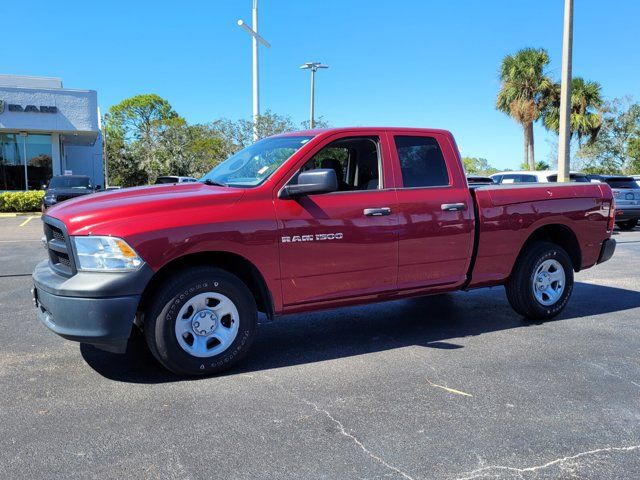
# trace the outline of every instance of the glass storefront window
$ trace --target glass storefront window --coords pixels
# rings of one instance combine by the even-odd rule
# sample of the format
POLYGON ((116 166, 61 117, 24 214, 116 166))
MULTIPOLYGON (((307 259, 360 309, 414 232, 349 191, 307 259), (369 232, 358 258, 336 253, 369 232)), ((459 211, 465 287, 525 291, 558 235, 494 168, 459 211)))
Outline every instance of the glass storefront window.
POLYGON ((49 181, 52 176, 52 148, 50 135, 41 134, 0 133, 0 190, 23 190, 27 189, 32 190, 42 189, 49 181))
POLYGON ((48 184, 52 176, 52 147, 50 135, 31 134, 26 137, 26 155, 28 186, 28 190, 37 190, 41 189, 48 184))

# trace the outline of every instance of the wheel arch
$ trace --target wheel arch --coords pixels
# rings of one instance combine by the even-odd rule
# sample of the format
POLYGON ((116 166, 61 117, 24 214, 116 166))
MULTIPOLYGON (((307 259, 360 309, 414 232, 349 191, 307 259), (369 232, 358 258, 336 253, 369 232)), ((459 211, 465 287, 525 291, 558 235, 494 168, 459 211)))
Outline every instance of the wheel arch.
POLYGON ((532 232, 522 246, 519 252, 518 259, 526 249, 531 245, 539 241, 548 241, 560 246, 566 251, 570 258, 575 272, 579 272, 582 264, 582 253, 580 245, 576 236, 572 229, 565 225, 561 224, 547 224, 538 228, 532 232))
POLYGON ((275 309, 272 297, 264 277, 254 264, 241 255, 224 251, 209 251, 194 253, 182 256, 167 263, 156 272, 146 287, 142 295, 138 311, 144 311, 160 286, 169 276, 179 271, 198 266, 211 266, 223 269, 235 275, 246 284, 253 295, 259 311, 264 312, 270 320, 275 316, 275 309))

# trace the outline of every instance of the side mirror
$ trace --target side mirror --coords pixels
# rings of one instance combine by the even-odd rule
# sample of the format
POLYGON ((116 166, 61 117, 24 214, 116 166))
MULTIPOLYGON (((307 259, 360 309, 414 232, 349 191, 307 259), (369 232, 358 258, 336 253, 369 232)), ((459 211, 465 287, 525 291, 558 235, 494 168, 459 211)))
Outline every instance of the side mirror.
POLYGON ((291 184, 287 185, 280 191, 279 198, 285 199, 314 194, 328 193, 338 190, 337 176, 335 170, 331 169, 315 169, 300 173, 296 184, 291 184))
POLYGON ((100 185, 96 185, 94 188, 95 191, 100 191, 102 188, 102 186, 100 185))

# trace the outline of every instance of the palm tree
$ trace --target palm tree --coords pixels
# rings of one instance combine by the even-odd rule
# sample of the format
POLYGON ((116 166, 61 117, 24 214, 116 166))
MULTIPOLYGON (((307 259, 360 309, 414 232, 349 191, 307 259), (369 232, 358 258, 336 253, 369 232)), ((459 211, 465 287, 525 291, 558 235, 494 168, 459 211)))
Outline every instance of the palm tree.
MULTIPOLYGON (((580 77, 574 77, 572 80, 571 97, 570 137, 576 136, 578 140, 578 145, 582 146, 584 138, 588 137, 590 143, 594 140, 602 124, 602 117, 599 111, 603 103, 600 84, 593 81, 586 81, 580 77)), ((559 129, 560 91, 560 85, 556 84, 553 88, 553 92, 543 112, 543 122, 546 129, 558 133, 559 129)))
POLYGON ((514 55, 508 55, 504 57, 500 69, 501 88, 498 94, 496 102, 496 108, 512 117, 523 127, 524 137, 524 163, 528 164, 533 171, 536 167, 533 128, 533 123, 539 119, 553 89, 553 82, 543 71, 550 61, 547 51, 543 49, 524 48, 520 50, 514 55))

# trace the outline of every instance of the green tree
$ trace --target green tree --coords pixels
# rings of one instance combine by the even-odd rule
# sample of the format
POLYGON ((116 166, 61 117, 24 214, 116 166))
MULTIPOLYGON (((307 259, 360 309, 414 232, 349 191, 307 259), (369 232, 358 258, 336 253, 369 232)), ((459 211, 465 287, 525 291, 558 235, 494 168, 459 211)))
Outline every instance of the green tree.
POLYGON ((510 116, 522 126, 524 135, 524 162, 528 164, 531 170, 535 169, 535 157, 533 125, 540 117, 546 105, 553 90, 553 82, 544 72, 550 60, 547 51, 543 49, 524 48, 514 54, 505 56, 501 64, 499 77, 501 82, 501 88, 497 96, 496 108, 510 116))
POLYGON ((109 172, 112 179, 118 181, 123 187, 138 183, 146 177, 146 181, 153 181, 163 171, 158 152, 161 147, 161 139, 167 129, 173 126, 178 122, 184 122, 173 109, 167 101, 155 94, 141 94, 124 100, 109 109, 105 127, 107 133, 109 172))
POLYGON ((483 158, 471 157, 462 157, 462 161, 464 166, 465 171, 467 174, 478 175, 490 175, 494 173, 498 172, 498 170, 490 165, 487 159, 483 158))
MULTIPOLYGON (((603 103, 600 84, 593 81, 586 81, 580 77, 572 78, 571 101, 570 135, 577 137, 578 147, 582 146, 584 138, 588 137, 589 142, 593 142, 602 124, 602 117, 599 111, 603 103)), ((543 112, 543 125, 549 130, 557 134, 559 130, 560 96, 560 84, 554 84, 550 99, 543 112)))
MULTIPOLYGON (((547 162, 543 161, 537 161, 535 167, 535 171, 540 171, 549 170, 550 166, 547 162)), ((530 165, 527 163, 523 162, 520 167, 523 170, 530 170, 530 165)))
MULTIPOLYGON (((219 136, 225 140, 225 151, 228 157, 237 151, 254 143, 253 135, 254 125, 252 120, 242 119, 235 121, 227 119, 222 119, 212 122, 211 127, 219 136)), ((269 136, 296 130, 290 117, 276 114, 268 110, 263 114, 259 115, 257 121, 257 132, 258 140, 269 136)))
POLYGON ((595 173, 634 173, 639 170, 640 165, 638 147, 640 132, 640 104, 634 103, 629 98, 625 98, 603 103, 602 110, 602 125, 593 141, 586 144, 578 151, 576 157, 583 170, 595 173))

